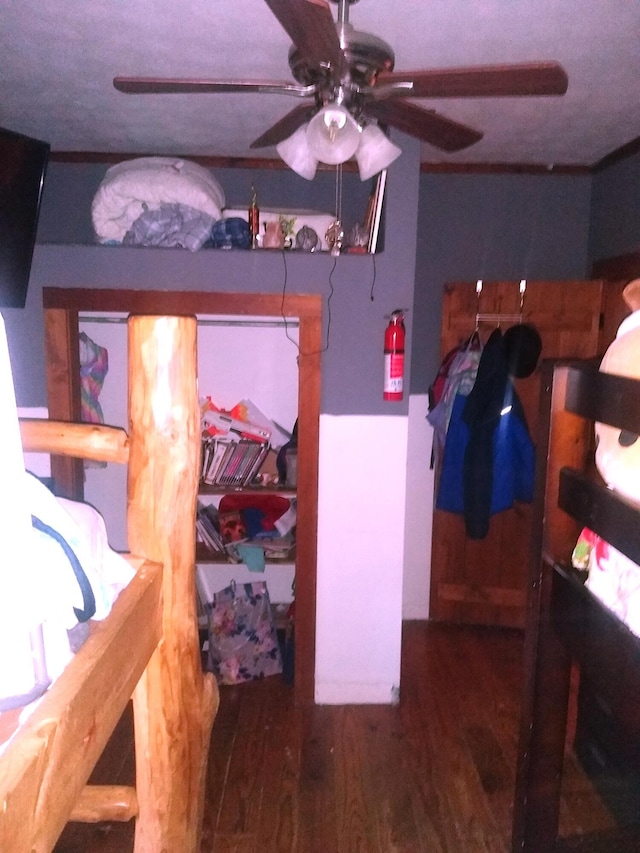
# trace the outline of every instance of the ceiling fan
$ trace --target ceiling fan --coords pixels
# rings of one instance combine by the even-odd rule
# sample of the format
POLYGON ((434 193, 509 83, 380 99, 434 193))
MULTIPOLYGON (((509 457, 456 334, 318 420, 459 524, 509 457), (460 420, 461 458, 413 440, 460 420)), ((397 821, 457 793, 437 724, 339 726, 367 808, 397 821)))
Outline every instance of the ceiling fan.
POLYGON ((326 0, 264 0, 294 43, 287 55, 294 82, 245 80, 169 79, 142 77, 116 77, 113 82, 116 89, 129 94, 165 93, 213 93, 244 92, 291 95, 303 101, 250 144, 252 149, 279 145, 324 110, 335 107, 360 129, 369 124, 391 126, 447 152, 456 152, 477 142, 484 136, 480 131, 419 106, 406 99, 420 98, 544 96, 565 94, 568 83, 566 72, 557 62, 548 61, 519 64, 406 71, 394 71, 395 57, 392 48, 377 36, 356 30, 348 21, 349 5, 359 0, 331 0, 338 5, 337 24, 326 0))

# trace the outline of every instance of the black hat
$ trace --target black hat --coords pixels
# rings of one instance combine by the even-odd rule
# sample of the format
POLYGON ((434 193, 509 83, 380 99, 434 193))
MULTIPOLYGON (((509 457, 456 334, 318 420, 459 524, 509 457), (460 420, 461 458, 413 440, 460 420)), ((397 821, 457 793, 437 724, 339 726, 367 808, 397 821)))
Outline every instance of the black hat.
POLYGON ((505 332, 503 338, 505 361, 509 375, 518 378, 525 378, 532 374, 535 369, 542 351, 542 343, 539 333, 532 325, 522 323, 508 328, 505 332))

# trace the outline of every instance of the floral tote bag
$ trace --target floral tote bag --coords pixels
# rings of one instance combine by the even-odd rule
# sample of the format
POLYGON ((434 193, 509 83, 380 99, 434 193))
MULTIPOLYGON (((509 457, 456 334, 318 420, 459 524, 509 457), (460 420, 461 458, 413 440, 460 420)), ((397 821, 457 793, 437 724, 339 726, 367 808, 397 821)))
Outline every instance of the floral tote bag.
POLYGON ((231 585, 215 594, 211 603, 207 604, 209 645, 207 669, 214 673, 220 684, 236 684, 282 672, 282 660, 267 587, 265 582, 238 584, 232 581, 231 585))

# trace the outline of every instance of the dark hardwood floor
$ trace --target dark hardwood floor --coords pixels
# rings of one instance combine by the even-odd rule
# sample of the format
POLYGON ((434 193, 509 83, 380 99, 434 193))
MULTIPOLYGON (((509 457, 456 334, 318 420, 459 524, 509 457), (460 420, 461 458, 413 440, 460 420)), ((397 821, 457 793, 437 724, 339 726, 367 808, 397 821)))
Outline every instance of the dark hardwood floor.
MULTIPOLYGON (((404 628, 401 697, 398 706, 321 706, 303 710, 294 708, 292 690, 277 677, 221 691, 221 706, 213 729, 201 853, 417 853, 505 853, 509 852, 521 678, 522 635, 516 631, 410 622, 404 628)), ((561 820, 562 835, 602 831, 614 822, 570 751, 567 757, 561 820)), ((68 825, 56 848, 56 853, 125 853, 132 849, 133 823, 90 826, 68 825)), ((133 771, 130 716, 122 722, 96 772, 95 781, 132 782, 133 771)))

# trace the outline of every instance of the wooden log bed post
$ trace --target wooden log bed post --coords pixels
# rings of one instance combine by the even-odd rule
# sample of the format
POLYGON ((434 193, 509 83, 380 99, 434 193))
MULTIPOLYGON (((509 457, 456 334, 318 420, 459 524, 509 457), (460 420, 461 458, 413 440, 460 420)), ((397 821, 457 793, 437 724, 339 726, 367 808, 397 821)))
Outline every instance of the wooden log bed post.
POLYGON ((130 551, 163 563, 163 636, 134 692, 136 783, 139 812, 135 836, 134 853, 197 853, 202 822, 205 776, 211 728, 218 704, 218 691, 214 676, 202 672, 198 639, 195 594, 195 521, 200 427, 196 371, 196 317, 132 316, 128 323, 129 377, 129 430, 131 445, 128 473, 128 526, 130 551))

